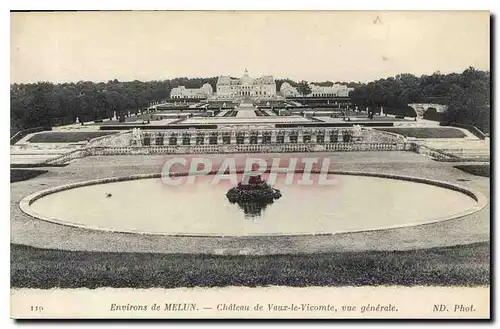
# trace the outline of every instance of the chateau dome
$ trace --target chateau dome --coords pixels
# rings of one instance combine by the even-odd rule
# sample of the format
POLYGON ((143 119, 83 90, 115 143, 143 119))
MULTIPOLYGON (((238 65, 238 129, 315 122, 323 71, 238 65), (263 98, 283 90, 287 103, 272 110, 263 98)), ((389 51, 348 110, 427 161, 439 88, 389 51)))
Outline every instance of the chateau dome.
POLYGON ((249 76, 248 71, 245 69, 244 75, 240 78, 240 84, 245 85, 249 85, 253 83, 253 79, 249 76))

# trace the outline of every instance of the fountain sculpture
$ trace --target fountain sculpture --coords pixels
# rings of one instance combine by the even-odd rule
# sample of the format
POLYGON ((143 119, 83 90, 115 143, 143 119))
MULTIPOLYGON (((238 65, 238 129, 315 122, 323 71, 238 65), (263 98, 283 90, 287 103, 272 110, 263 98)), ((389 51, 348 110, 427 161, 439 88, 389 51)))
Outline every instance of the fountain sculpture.
POLYGON ((232 188, 227 192, 226 196, 231 203, 237 203, 244 211, 245 215, 248 215, 252 217, 260 215, 262 210, 264 209, 282 196, 280 190, 272 187, 258 175, 259 176, 253 176, 247 177, 248 182, 245 182, 245 179, 236 186, 232 188))

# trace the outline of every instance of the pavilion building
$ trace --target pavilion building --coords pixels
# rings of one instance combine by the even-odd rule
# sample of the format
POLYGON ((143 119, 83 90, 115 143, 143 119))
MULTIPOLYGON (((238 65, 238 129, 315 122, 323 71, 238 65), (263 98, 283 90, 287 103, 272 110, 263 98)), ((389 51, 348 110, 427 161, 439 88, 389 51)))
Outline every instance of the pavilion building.
POLYGON ((283 82, 280 88, 280 92, 283 97, 296 97, 300 96, 300 95, 296 88, 292 86, 287 82, 283 82))
POLYGON ((350 91, 354 90, 354 88, 350 88, 344 85, 338 84, 334 84, 331 86, 319 86, 311 83, 309 86, 311 89, 311 93, 307 96, 314 97, 348 97, 350 91))
MULTIPOLYGON (((354 88, 350 88, 344 85, 338 84, 334 84, 331 86, 319 86, 311 82, 309 85, 311 92, 305 97, 348 97, 350 91, 354 90, 354 88)), ((284 82, 280 88, 280 94, 284 97, 298 97, 302 96, 295 87, 291 86, 288 82, 284 82)))
POLYGON ((191 99, 195 98, 202 99, 210 98, 213 93, 213 88, 209 83, 205 83, 201 88, 197 88, 189 89, 184 86, 180 86, 172 89, 171 91, 170 98, 177 99, 191 99))

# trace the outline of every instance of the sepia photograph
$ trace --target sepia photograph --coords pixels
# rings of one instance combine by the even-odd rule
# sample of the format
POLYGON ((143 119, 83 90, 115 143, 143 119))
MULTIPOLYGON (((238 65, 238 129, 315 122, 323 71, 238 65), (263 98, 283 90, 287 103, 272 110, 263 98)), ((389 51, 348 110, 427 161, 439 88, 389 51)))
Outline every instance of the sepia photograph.
POLYGON ((12 319, 201 319, 205 318, 278 319, 490 319, 491 232, 490 149, 491 128, 490 27, 493 19, 487 11, 15 11, 10 14, 10 315, 12 319))

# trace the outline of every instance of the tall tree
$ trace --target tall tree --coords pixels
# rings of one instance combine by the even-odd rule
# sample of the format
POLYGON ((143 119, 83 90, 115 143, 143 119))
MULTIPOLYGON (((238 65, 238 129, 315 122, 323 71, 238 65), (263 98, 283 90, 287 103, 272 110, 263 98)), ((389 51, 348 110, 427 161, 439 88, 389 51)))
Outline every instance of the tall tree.
POLYGON ((297 90, 302 96, 306 96, 311 93, 311 89, 307 81, 303 80, 297 84, 297 90))

